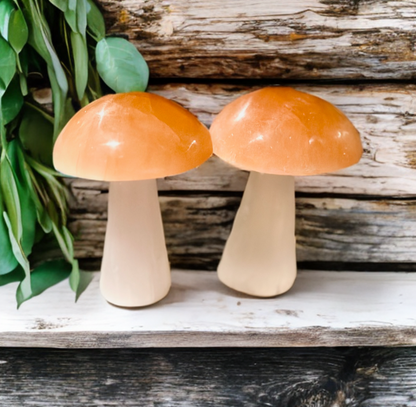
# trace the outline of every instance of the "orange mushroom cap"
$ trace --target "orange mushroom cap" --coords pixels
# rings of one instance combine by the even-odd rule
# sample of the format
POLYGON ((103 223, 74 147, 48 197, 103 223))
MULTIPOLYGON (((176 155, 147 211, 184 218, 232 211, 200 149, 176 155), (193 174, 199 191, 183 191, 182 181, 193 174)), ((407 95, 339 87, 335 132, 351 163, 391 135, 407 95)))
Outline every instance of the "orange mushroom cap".
POLYGON ((240 97, 226 106, 215 119, 210 129, 215 154, 225 161, 244 170, 283 175, 312 175, 335 171, 352 165, 358 162, 362 154, 362 148, 359 132, 342 112, 330 103, 318 97, 286 87, 267 87, 240 97))
POLYGON ((67 124, 60 134, 54 146, 53 157, 55 167, 64 174, 97 180, 116 181, 123 181, 158 178, 178 174, 199 166, 212 155, 212 145, 209 132, 204 125, 200 123, 196 117, 176 103, 158 95, 140 92, 132 92, 104 96, 81 109, 67 124))

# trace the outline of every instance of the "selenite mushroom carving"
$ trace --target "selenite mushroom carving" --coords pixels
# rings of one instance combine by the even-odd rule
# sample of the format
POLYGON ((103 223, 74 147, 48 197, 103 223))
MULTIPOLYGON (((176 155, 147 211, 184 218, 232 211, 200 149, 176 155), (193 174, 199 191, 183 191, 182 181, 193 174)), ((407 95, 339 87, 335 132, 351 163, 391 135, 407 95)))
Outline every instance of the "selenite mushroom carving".
POLYGON ((68 123, 57 139, 53 154, 55 167, 64 174, 96 180, 110 181, 108 209, 108 219, 100 281, 101 292, 108 302, 118 306, 131 307, 145 306, 157 302, 167 294, 171 285, 170 271, 157 192, 156 178, 178 174, 199 166, 212 155, 212 145, 209 132, 192 114, 174 102, 154 94, 137 92, 105 96, 81 109, 68 123))
POLYGON ((345 115, 330 103, 315 96, 286 87, 267 87, 240 97, 226 106, 215 119, 210 129, 215 154, 230 164, 250 172, 249 179, 229 237, 218 268, 218 277, 226 285, 238 291, 255 296, 269 297, 284 293, 292 287, 296 277, 294 176, 314 175, 336 171, 357 163, 362 155, 362 147, 359 133, 345 115))

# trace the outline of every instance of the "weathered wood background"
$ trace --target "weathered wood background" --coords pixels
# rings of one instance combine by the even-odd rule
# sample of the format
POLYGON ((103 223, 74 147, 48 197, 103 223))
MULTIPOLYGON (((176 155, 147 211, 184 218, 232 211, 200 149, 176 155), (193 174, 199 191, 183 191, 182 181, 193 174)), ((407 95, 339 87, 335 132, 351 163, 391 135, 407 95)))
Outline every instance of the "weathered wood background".
POLYGON ((386 80, 415 78, 416 63, 414 49, 416 13, 414 0, 314 0, 278 1, 212 0, 208 2, 201 0, 157 0, 139 1, 131 0, 111 1, 99 0, 107 14, 108 27, 112 33, 126 35, 137 45, 149 63, 153 77, 166 78, 216 78, 227 79, 236 78, 257 79, 261 78, 298 79, 381 79, 386 80))
MULTIPOLYGON (((416 76, 416 55, 414 49, 416 34, 416 1, 340 0, 300 0, 293 2, 269 0, 259 2, 238 0, 188 1, 184 0, 112 1, 100 0, 110 33, 127 37, 138 47, 149 63, 152 78, 149 90, 175 100, 190 110, 208 127, 214 116, 230 101, 261 86, 287 84, 324 98, 339 106, 351 119, 361 133, 365 154, 358 165, 335 174, 297 179, 297 252, 300 265, 315 268, 385 270, 393 264, 400 270, 416 270, 416 251, 414 244, 416 233, 416 86, 410 83, 416 76)), ((247 174, 229 166, 214 157, 198 169, 159 182, 160 198, 171 265, 175 267, 215 270, 244 190, 247 174)), ((97 269, 102 253, 106 220, 108 184, 79 180, 72 182, 73 199, 71 228, 77 237, 76 250, 85 265, 97 269)))
MULTIPOLYGON (((351 119, 361 133, 364 149, 363 157, 358 165, 336 173, 319 176, 297 178, 297 249, 299 262, 315 268, 326 268, 325 262, 343 269, 391 269, 391 263, 400 263, 401 269, 415 269, 416 251, 414 245, 416 234, 416 86, 402 83, 388 84, 364 84, 357 85, 305 85, 295 84, 296 88, 323 97, 340 107, 351 119)), ((159 182, 160 198, 171 264, 175 267, 215 269, 228 235, 245 186, 247 173, 231 167, 214 157, 197 169, 159 182)), ((74 194, 71 229, 78 238, 76 245, 78 257, 90 260, 101 258, 105 231, 108 187, 106 183, 77 180, 70 183, 74 194)), ((246 92, 256 89, 259 85, 223 84, 216 82, 210 84, 192 83, 175 83, 152 85, 149 90, 179 102, 194 113, 208 126, 214 117, 227 103, 246 92)))
MULTIPOLYGON (((226 103, 244 93, 265 85, 287 84, 325 98, 344 110, 361 132, 365 153, 359 165, 336 174, 297 179, 297 250, 300 263, 311 268, 373 270, 416 270, 416 87, 413 83, 416 77, 416 0, 270 0, 256 1, 234 0, 99 0, 110 33, 130 38, 149 63, 152 78, 149 91, 174 99, 197 115, 207 126, 226 103)), ((416 349, 330 349, 143 350, 81 351, 21 350, 3 349, 0 353, 0 404, 7 406, 40 405, 234 406, 395 407, 416 406, 416 349)), ((248 175, 213 158, 198 169, 159 182, 160 198, 170 258, 173 267, 215 269, 241 198, 248 175)), ((106 221, 107 184, 74 179, 70 184, 73 192, 71 227, 77 237, 76 254, 95 269, 101 257, 106 221)))
MULTIPOLYGON (((228 103, 240 95, 266 85, 288 84, 325 98, 340 107, 351 119, 361 133, 365 152, 360 164, 336 174, 297 178, 297 249, 299 262, 311 268, 366 269, 376 270, 391 269, 392 263, 401 269, 416 270, 416 214, 415 209, 416 183, 416 86, 408 82, 416 77, 416 1, 346 0, 300 0, 292 2, 269 0, 261 2, 238 0, 188 1, 184 0, 112 1, 100 0, 110 33, 127 37, 138 47, 149 63, 152 79, 149 90, 175 100, 196 114, 208 127, 214 116, 228 103)), ((171 264, 175 267, 215 269, 231 227, 248 175, 213 158, 196 170, 160 181, 161 203, 171 264)), ((101 257, 105 230, 108 185, 79 179, 71 184, 74 196, 71 228, 77 237, 77 255, 96 268, 101 257)))

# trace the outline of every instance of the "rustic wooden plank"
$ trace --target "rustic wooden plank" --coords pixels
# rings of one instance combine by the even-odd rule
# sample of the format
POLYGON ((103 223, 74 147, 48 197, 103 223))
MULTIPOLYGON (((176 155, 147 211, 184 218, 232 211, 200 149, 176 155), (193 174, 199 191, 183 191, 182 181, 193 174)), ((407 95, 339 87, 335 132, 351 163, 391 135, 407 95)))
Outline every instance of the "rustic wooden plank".
MULTIPOLYGON (((218 262, 240 201, 241 197, 219 197, 203 195, 197 196, 168 196, 160 197, 161 207, 167 245, 171 264, 175 267, 188 268, 192 266, 201 269, 215 269, 218 262)), ((108 190, 74 190, 77 200, 72 205, 72 213, 69 227, 76 237, 75 246, 76 256, 81 259, 101 258, 103 248, 106 224, 108 190)))
MULTIPOLYGON (((296 214, 297 256, 299 262, 342 262, 346 263, 371 262, 416 263, 416 251, 414 247, 416 236, 416 200, 366 200, 331 198, 299 197, 296 201, 296 214)), ((241 195, 169 195, 160 197, 161 208, 170 260, 173 266, 183 268, 215 269, 220 258, 241 199, 241 195)), ((72 204, 72 211, 70 227, 77 238, 75 245, 76 253, 79 258, 101 258, 106 224, 107 190, 103 184, 99 189, 73 189, 76 199, 72 204)), ((350 265, 345 263, 344 268, 350 265)))
MULTIPOLYGON (((302 85, 295 88, 324 98, 334 104, 344 111, 361 133, 364 150, 364 154, 359 164, 333 174, 310 177, 297 177, 296 189, 301 192, 354 194, 392 196, 415 196, 416 186, 416 106, 416 87, 412 85, 320 86, 310 86, 302 85)), ((150 88, 152 91, 179 102, 199 117, 206 125, 210 125, 214 116, 228 103, 245 93, 258 88, 232 85, 188 85, 174 84, 150 88)), ((169 178, 166 182, 160 184, 161 189, 243 190, 246 181, 245 174, 224 164, 220 159, 206 163, 198 169, 183 175, 169 178)))
POLYGON ((314 407, 355 406, 378 407, 411 407, 416 405, 415 395, 416 348, 385 349, 373 348, 351 349, 270 349, 148 350, 128 349, 110 350, 0 349, 0 404, 5 406, 64 407, 78 405, 107 407, 111 406, 216 407, 252 407, 265 406, 284 407, 293 406, 314 407))
POLYGON ((2 313, 2 323, 0 327, 0 346, 15 347, 100 348, 139 347, 210 347, 343 346, 416 346, 416 318, 413 311, 416 305, 416 275, 411 273, 324 272, 320 271, 300 272, 294 286, 288 294, 271 299, 258 299, 234 292, 220 283, 214 272, 173 271, 173 287, 167 297, 154 306, 133 310, 117 308, 108 304, 99 293, 98 274, 76 305, 65 281, 22 306, 19 311, 15 309, 14 286, 1 287, 0 306, 2 313))
MULTIPOLYGON (((397 85, 317 86, 296 85, 297 89, 311 93, 328 100, 336 105, 347 114, 361 133, 365 154, 358 165, 336 173, 319 176, 296 177, 296 191, 310 193, 331 193, 385 196, 415 196, 416 186, 416 96, 416 85, 397 85)), ((218 84, 211 85, 197 84, 170 84, 150 87, 151 91, 177 101, 197 115, 202 122, 209 126, 213 118, 225 105, 244 93, 256 89, 256 87, 218 84)), ((214 157, 197 169, 159 181, 159 190, 240 191, 244 189, 248 174, 228 165, 214 157)), ((97 183, 83 180, 78 182, 80 188, 94 188, 97 183)))
POLYGON ((329 261, 352 262, 416 262, 416 252, 414 245, 416 234, 416 201, 358 201, 343 199, 311 199, 303 198, 297 200, 297 251, 300 261, 329 261))
POLYGON ((416 58, 413 47, 416 24, 416 1, 353 0, 302 0, 294 2, 267 0, 247 3, 243 0, 213 0, 209 2, 198 0, 189 1, 183 0, 129 0, 117 1, 99 0, 105 11, 108 27, 111 33, 128 36, 143 54, 149 64, 152 76, 168 78, 231 78, 362 79, 415 79, 416 58))

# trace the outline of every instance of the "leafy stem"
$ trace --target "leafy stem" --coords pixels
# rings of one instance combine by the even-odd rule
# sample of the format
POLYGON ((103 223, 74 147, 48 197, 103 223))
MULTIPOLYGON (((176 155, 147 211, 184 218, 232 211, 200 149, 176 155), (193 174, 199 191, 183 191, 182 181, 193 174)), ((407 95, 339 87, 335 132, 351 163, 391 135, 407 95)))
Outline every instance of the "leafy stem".
POLYGON ((74 255, 73 238, 68 228, 69 192, 62 175, 53 168, 52 155, 53 145, 61 130, 77 110, 103 95, 102 81, 115 92, 145 91, 149 73, 144 59, 133 45, 121 38, 106 38, 103 16, 93 0, 0 0, 0 199, 0 285, 20 281, 16 294, 17 306, 65 278, 69 277, 70 286, 77 298, 86 287, 90 277, 80 269, 74 255), (33 85, 38 77, 50 87, 52 93, 53 115, 46 110, 33 98, 33 85), (51 242, 60 254, 61 260, 49 259, 51 242), (32 257, 36 259, 34 268, 31 262, 32 257))

